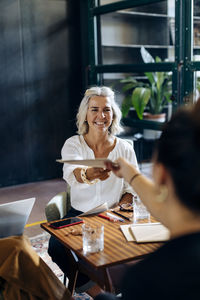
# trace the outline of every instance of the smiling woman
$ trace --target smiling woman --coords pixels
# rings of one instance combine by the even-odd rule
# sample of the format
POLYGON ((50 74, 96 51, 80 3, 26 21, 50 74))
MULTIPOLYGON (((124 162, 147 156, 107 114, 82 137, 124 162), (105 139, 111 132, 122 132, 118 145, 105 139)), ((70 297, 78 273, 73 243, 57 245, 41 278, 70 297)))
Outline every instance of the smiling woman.
POLYGON ((100 96, 92 96, 89 102, 88 110, 86 118, 86 122, 88 123, 88 132, 94 130, 100 130, 107 131, 110 126, 111 126, 113 118, 113 113, 110 101, 108 97, 100 96))
MULTIPOLYGON (((78 135, 73 136, 66 141, 62 149, 62 160, 69 160, 90 159, 101 158, 107 158, 114 161, 120 156, 124 157, 137 168, 137 161, 133 147, 126 141, 114 136, 123 130, 120 124, 121 112, 114 98, 114 93, 109 87, 93 87, 87 90, 81 102, 77 115, 77 119, 78 135)), ((125 180, 117 177, 105 168, 89 167, 84 167, 65 163, 63 169, 63 177, 71 188, 71 208, 66 217, 71 217, 87 211, 105 203, 111 208, 119 203, 128 202, 132 203, 133 191, 125 180)), ((69 262, 66 258, 66 249, 52 237, 49 246, 49 253, 66 275, 69 271, 70 266, 69 262)), ((85 291, 89 279, 79 274, 77 281, 78 286, 85 284, 85 291)))

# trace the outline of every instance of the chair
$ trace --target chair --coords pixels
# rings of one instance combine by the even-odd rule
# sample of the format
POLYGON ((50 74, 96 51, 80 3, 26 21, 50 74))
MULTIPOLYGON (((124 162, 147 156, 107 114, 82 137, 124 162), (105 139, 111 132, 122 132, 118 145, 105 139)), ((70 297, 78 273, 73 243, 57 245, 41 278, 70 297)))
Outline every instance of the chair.
POLYGON ((62 192, 53 197, 47 204, 45 208, 45 214, 48 222, 56 220, 58 220, 64 217, 70 209, 71 208, 70 195, 70 188, 71 187, 67 186, 67 190, 66 192, 62 192))

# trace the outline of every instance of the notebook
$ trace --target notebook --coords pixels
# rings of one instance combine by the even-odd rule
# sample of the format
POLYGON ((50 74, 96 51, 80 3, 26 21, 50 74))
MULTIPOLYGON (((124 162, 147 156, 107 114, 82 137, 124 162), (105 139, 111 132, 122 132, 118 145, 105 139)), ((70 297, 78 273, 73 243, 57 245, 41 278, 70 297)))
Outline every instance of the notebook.
POLYGON ((136 241, 136 242, 140 243, 149 242, 160 242, 168 240, 170 236, 170 232, 169 231, 165 226, 160 223, 144 223, 142 224, 134 224, 130 226, 130 229, 136 241))
POLYGON ((14 235, 22 235, 24 231, 24 228, 28 219, 32 209, 35 202, 35 198, 30 198, 28 199, 20 200, 3 204, 0 205, 0 238, 2 238, 14 235))

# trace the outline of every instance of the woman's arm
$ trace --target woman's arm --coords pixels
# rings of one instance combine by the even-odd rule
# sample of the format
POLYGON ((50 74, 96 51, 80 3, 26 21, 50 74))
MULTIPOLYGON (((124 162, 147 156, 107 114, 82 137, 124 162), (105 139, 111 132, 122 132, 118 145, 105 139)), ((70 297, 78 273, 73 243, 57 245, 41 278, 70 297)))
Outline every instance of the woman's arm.
POLYGON ((155 200, 158 195, 155 185, 152 181, 145 176, 140 173, 135 167, 126 160, 122 158, 120 158, 114 162, 118 164, 118 167, 113 167, 112 163, 106 163, 106 167, 114 172, 116 176, 122 178, 122 177, 131 185, 134 190, 138 195, 144 204, 155 218, 159 220, 161 220, 162 213, 163 203, 159 203, 155 201, 155 200))

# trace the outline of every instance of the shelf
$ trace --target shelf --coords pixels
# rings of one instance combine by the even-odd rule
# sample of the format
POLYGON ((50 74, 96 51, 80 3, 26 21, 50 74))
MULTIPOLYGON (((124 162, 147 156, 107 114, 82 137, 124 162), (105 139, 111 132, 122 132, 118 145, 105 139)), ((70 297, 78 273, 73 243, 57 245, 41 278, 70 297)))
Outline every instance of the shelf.
POLYGON ((159 131, 162 130, 163 124, 165 123, 152 121, 146 120, 138 120, 130 118, 124 118, 123 117, 122 122, 125 126, 133 127, 132 128, 146 129, 159 130, 159 131))
POLYGON ((102 47, 113 47, 128 48, 141 48, 142 46, 146 48, 162 49, 172 49, 175 47, 172 45, 142 45, 126 44, 102 44, 102 47))
POLYGON ((125 10, 120 10, 122 11, 117 11, 116 13, 124 15, 133 15, 140 16, 151 17, 166 18, 175 19, 173 18, 175 17, 164 14, 150 13, 141 12, 137 12, 125 10))

